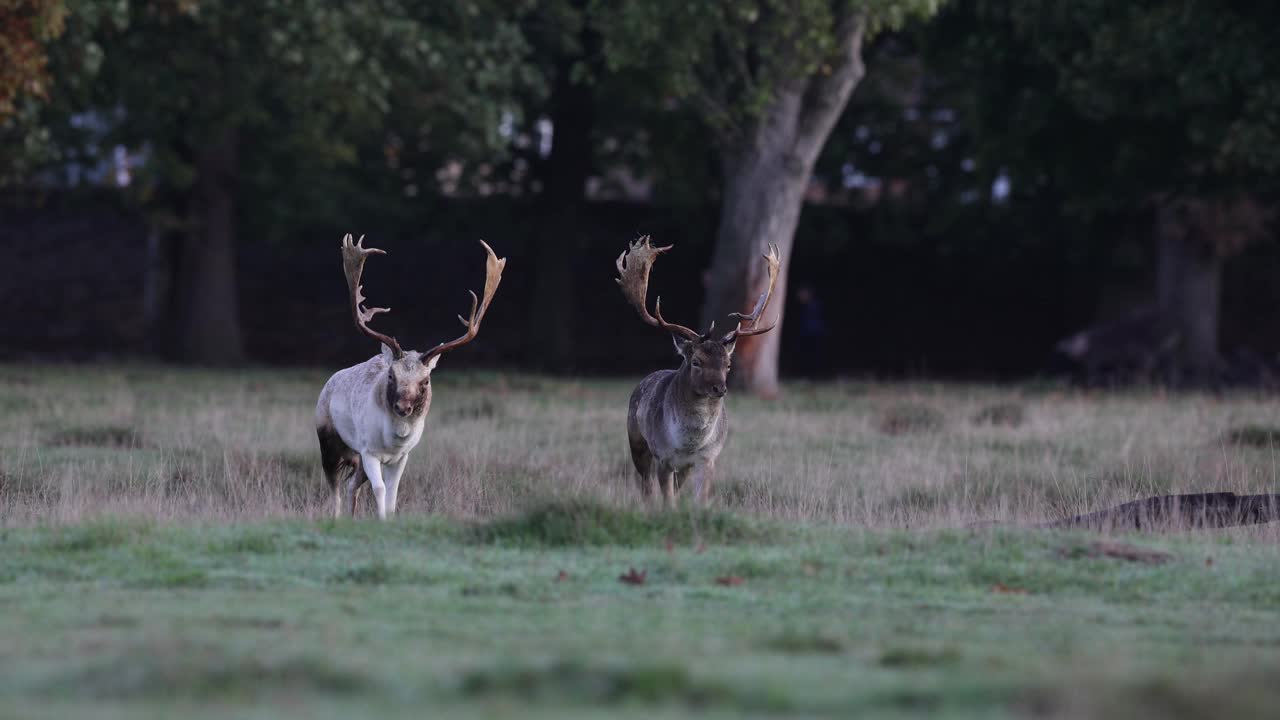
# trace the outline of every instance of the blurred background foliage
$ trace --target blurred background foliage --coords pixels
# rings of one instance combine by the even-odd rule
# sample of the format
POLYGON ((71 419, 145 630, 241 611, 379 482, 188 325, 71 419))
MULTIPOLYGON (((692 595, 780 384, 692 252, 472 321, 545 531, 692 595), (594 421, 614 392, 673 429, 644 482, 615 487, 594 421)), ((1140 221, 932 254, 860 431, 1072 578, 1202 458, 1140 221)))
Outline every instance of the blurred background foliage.
POLYGON ((758 250, 774 241, 785 248, 787 273, 776 304, 789 318, 773 338, 743 347, 738 382, 768 395, 782 373, 866 372, 1006 377, 1064 366, 1087 378, 1270 382, 1280 346, 1273 211, 1280 158, 1280 50, 1269 40, 1280 11, 1267 4, 1196 1, 841 0, 605 3, 597 0, 415 1, 0 0, 0 245, 29 268, 0 292, 13 312, 0 335, 2 353, 94 356, 144 353, 197 364, 342 362, 372 352, 347 326, 336 248, 342 232, 365 232, 396 261, 370 269, 370 296, 398 311, 379 320, 425 344, 444 332, 480 272, 473 239, 482 236, 513 261, 474 361, 558 371, 615 371, 666 362, 666 342, 634 319, 612 286, 612 259, 638 233, 678 245, 654 274, 672 316, 704 324, 748 303, 759 290, 758 250))

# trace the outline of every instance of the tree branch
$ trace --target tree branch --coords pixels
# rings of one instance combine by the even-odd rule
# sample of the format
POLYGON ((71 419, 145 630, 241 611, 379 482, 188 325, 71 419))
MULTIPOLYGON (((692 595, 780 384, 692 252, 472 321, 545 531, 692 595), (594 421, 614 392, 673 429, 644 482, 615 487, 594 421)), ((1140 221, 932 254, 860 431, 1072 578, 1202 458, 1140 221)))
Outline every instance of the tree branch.
POLYGON ((843 110, 852 92, 865 73, 862 50, 867 18, 865 11, 848 13, 837 25, 837 36, 840 40, 837 53, 830 64, 820 66, 806 91, 798 119, 794 153, 808 165, 812 165, 843 110))

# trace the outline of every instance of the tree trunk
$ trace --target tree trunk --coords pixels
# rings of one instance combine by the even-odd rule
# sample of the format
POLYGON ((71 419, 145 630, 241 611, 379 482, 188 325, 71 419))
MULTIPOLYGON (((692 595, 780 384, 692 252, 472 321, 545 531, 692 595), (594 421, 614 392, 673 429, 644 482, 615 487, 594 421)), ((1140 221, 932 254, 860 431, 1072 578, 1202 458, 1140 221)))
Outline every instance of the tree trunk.
POLYGON ((740 341, 735 352, 733 384, 763 397, 776 396, 787 277, 795 230, 816 159, 864 71, 861 55, 863 28, 861 16, 850 16, 840 25, 841 47, 827 74, 802 79, 792 86, 781 88, 755 125, 725 144, 723 151, 724 191, 709 284, 702 314, 703 326, 729 321, 729 312, 749 312, 768 282, 765 265, 761 258, 771 243, 777 246, 783 266, 764 319, 778 318, 778 326, 769 333, 740 341))
POLYGON ((1202 229, 1191 225, 1171 208, 1159 210, 1157 280, 1158 303, 1178 337, 1177 355, 1177 371, 1187 373, 1192 380, 1210 378, 1220 369, 1219 336, 1222 261, 1207 237, 1202 237, 1202 229))
POLYGON ((767 268, 761 257, 771 243, 777 246, 783 264, 768 308, 762 318, 763 323, 777 316, 779 325, 770 332, 740 340, 736 346, 734 362, 734 381, 737 386, 766 397, 777 394, 783 307, 787 296, 787 269, 805 190, 812 168, 785 167, 785 150, 766 146, 757 151, 726 159, 726 181, 706 302, 704 306, 702 328, 716 321, 726 331, 732 327, 729 312, 750 313, 757 297, 767 288, 767 268))
MULTIPOLYGON (((529 365, 555 371, 572 369, 575 355, 575 281, 573 269, 584 228, 580 221, 585 209, 585 185, 593 167, 594 91, 592 84, 573 81, 572 70, 579 58, 565 56, 557 59, 555 80, 549 102, 553 132, 551 152, 540 170, 543 187, 541 198, 540 238, 534 252, 534 288, 527 327, 531 330, 526 345, 529 365)), ((589 50, 597 43, 590 30, 583 30, 583 47, 589 50)))
POLYGON ((244 358, 238 303, 235 267, 235 222, 234 183, 237 166, 238 139, 235 130, 227 130, 198 150, 196 162, 197 179, 193 191, 192 203, 193 217, 188 231, 184 233, 180 252, 177 291, 178 319, 176 356, 179 361, 207 365, 230 365, 242 362, 244 358))

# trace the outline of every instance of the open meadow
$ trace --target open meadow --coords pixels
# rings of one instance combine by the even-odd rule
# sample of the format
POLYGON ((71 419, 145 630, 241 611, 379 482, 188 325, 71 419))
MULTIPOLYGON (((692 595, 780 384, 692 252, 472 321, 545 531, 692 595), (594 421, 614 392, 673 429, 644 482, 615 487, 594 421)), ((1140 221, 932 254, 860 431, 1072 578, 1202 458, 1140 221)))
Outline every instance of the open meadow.
POLYGON ((392 522, 333 520, 312 422, 316 396, 328 373, 303 371, 208 372, 147 367, 7 366, 0 376, 0 717, 369 716, 599 717, 709 715, 1023 717, 1260 717, 1280 705, 1280 527, 1107 536, 1039 530, 1033 524, 1153 495, 1196 491, 1280 492, 1280 402, 1268 396, 1077 391, 1050 385, 791 383, 773 403, 729 394, 731 429, 708 509, 647 510, 639 501, 624 438, 629 381, 561 380, 440 368, 424 440, 411 457, 392 522))

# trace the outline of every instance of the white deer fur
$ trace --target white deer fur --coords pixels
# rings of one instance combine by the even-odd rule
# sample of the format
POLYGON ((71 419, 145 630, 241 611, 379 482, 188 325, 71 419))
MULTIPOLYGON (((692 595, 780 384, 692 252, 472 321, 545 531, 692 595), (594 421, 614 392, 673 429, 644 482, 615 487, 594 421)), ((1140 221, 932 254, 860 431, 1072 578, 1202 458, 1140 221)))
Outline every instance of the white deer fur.
POLYGON ((420 441, 431 401, 430 375, 440 356, 434 356, 423 362, 419 352, 409 351, 397 360, 385 344, 380 355, 335 373, 322 388, 316 410, 316 424, 321 441, 326 473, 334 487, 334 512, 339 517, 344 511, 354 515, 357 491, 367 478, 375 500, 378 516, 383 519, 395 512, 398 488, 409 454, 420 441), (334 476, 340 468, 351 472, 343 488, 334 476))

